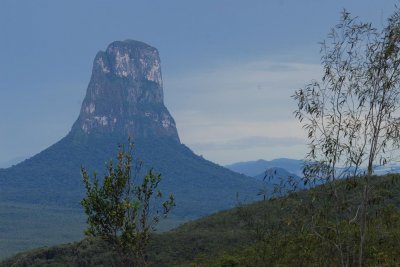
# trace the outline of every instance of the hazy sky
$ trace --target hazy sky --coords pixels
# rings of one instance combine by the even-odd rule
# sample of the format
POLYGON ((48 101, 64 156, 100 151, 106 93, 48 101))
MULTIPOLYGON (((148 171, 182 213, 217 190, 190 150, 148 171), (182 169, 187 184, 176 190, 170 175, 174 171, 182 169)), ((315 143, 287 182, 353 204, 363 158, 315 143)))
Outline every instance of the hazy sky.
POLYGON ((25 0, 0 0, 0 166, 16 158, 32 156, 60 139, 67 134, 78 115, 89 80, 94 57, 97 51, 105 49, 111 41, 129 39, 140 40, 158 48, 161 58, 164 83, 165 104, 175 119, 182 142, 189 146, 194 152, 220 164, 263 158, 270 159, 279 157, 302 158, 306 150, 303 131, 292 115, 295 105, 290 97, 294 91, 311 80, 320 78, 319 53, 319 44, 339 19, 341 10, 345 8, 365 21, 373 22, 376 27, 381 27, 394 8, 397 0, 242 0, 203 0, 199 1, 177 0, 74 0, 25 0))

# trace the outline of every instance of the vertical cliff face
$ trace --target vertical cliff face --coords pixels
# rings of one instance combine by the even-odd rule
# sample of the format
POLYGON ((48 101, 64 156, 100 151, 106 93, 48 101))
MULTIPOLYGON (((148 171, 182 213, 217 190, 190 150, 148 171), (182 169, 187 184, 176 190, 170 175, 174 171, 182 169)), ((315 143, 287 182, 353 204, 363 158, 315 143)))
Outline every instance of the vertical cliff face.
POLYGON ((98 52, 94 60, 92 74, 87 90, 86 96, 83 102, 79 116, 72 128, 71 133, 77 133, 87 135, 110 135, 131 136, 135 138, 168 138, 180 143, 179 138, 174 120, 165 106, 163 100, 163 86, 159 54, 157 49, 141 42, 130 40, 117 41, 110 44, 105 51, 98 52))

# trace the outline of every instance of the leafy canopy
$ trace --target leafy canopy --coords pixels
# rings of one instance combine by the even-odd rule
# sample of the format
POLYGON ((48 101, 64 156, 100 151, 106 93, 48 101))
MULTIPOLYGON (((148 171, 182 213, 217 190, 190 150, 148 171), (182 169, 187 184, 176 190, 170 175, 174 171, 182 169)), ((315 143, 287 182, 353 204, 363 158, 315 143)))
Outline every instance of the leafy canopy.
POLYGON ((118 149, 117 162, 110 160, 107 166, 107 173, 101 181, 97 178, 96 172, 91 180, 86 170, 82 166, 81 171, 86 191, 86 196, 81 203, 87 215, 88 228, 85 233, 87 236, 96 237, 100 237, 108 242, 119 255, 122 260, 122 266, 140 266, 145 264, 147 256, 146 249, 149 242, 151 231, 154 231, 156 225, 159 221, 162 214, 165 218, 175 204, 173 194, 161 203, 163 197, 161 191, 157 189, 161 179, 161 174, 156 173, 151 169, 145 174, 143 178, 139 177, 141 166, 141 162, 133 166, 133 155, 132 157, 133 144, 129 142, 129 148, 127 152, 121 144, 118 149))

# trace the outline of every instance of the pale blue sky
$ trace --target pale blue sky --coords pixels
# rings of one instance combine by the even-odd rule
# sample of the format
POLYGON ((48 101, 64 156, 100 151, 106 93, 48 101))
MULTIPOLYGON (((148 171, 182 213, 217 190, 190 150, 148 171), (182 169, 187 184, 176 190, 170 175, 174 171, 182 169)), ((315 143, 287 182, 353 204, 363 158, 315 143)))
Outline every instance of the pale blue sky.
POLYGON ((0 0, 0 165, 15 158, 34 155, 66 135, 77 116, 89 81, 93 59, 98 50, 104 50, 109 43, 115 40, 136 39, 157 47, 161 55, 166 105, 176 120, 181 140, 196 152, 211 160, 221 164, 261 158, 270 159, 281 157, 301 158, 305 152, 302 130, 291 114, 295 106, 290 97, 294 90, 320 75, 318 42, 324 39, 332 26, 337 22, 343 8, 378 27, 382 26, 398 0, 356 0, 249 0, 245 1, 219 0, 190 1, 186 0, 84 0, 66 1, 46 0, 0 0))

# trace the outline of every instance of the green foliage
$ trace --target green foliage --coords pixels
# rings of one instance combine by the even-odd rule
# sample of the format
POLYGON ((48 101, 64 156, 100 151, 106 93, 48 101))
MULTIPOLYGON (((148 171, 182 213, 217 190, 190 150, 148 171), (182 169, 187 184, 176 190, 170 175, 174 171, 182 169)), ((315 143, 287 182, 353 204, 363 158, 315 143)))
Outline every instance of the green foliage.
MULTIPOLYGON (((332 201, 331 209, 319 207, 315 207, 316 210, 323 210, 327 213, 315 214, 309 206, 325 206, 330 197, 326 193, 325 185, 309 190, 292 194, 286 197, 268 201, 262 205, 268 209, 260 208, 256 211, 252 211, 249 206, 240 207, 237 214, 245 223, 254 242, 244 247, 238 247, 232 251, 226 250, 214 259, 197 259, 198 266, 220 266, 218 262, 230 255, 238 260, 237 266, 339 266, 343 264, 342 260, 345 259, 344 265, 355 266, 359 264, 358 249, 358 244, 360 236, 358 225, 353 222, 346 220, 348 209, 354 209, 358 207, 357 197, 362 191, 362 186, 354 190, 346 189, 348 185, 346 180, 336 182, 337 186, 343 194, 347 206, 337 214, 332 201), (270 206, 272 202, 276 203, 272 207, 277 208, 278 214, 274 213, 270 206), (327 218, 343 218, 338 222, 334 222, 327 218), (316 194, 322 194, 319 202, 314 198, 316 194), (316 224, 314 220, 321 220, 316 224), (265 213, 271 216, 265 217, 265 213), (338 253, 339 249, 343 254, 338 253)), ((400 263, 399 233, 400 235, 399 185, 397 181, 400 175, 389 175, 385 177, 376 177, 373 186, 381 191, 375 195, 381 199, 372 200, 368 209, 371 214, 368 218, 365 234, 368 241, 364 245, 365 252, 363 262, 366 266, 396 266, 400 263)), ((363 183, 363 179, 359 179, 355 182, 363 183)))
POLYGON ((375 166, 385 164, 392 159, 394 151, 400 147, 400 120, 398 109, 400 102, 400 9, 396 8, 382 30, 377 30, 369 23, 361 22, 357 17, 353 18, 345 9, 342 13, 340 23, 334 27, 321 47, 321 61, 324 71, 321 81, 313 81, 304 88, 297 90, 293 96, 298 105, 295 115, 303 125, 309 140, 308 164, 304 167, 305 183, 327 183, 322 192, 313 196, 319 204, 310 206, 312 220, 308 222, 312 227, 312 232, 318 238, 332 245, 332 251, 338 255, 340 266, 364 265, 366 243, 370 235, 368 230, 371 215, 377 206, 370 204, 380 198, 372 181, 375 166), (335 180, 348 179, 349 188, 339 188, 335 180), (348 189, 358 192, 352 199, 347 199, 348 189), (364 181, 353 183, 357 177, 362 177, 364 181))
MULTIPOLYGON (((231 266, 340 266, 340 258, 333 243, 317 237, 310 222, 313 218, 306 206, 315 205, 325 205, 314 200, 313 196, 325 190, 320 186, 315 188, 260 202, 225 211, 190 222, 184 224, 176 229, 160 234, 153 234, 149 244, 148 262, 149 266, 219 266, 224 265, 231 266), (265 234, 257 236, 254 225, 263 226, 259 231, 265 234), (245 221, 241 214, 247 214, 252 225, 245 221)), ((366 232, 368 240, 365 247, 364 266, 397 266, 400 261, 400 249, 398 245, 400 241, 400 184, 395 181, 400 179, 400 174, 374 178, 375 187, 379 189, 380 200, 375 202, 375 208, 371 209, 371 214, 366 232)), ((118 255, 112 254, 101 240, 88 239, 78 243, 42 249, 24 253, 1 263, 0 267, 19 266, 73 266, 112 266, 118 263, 118 255)), ((348 243, 357 242, 359 237, 354 225, 344 221, 338 224, 338 231, 343 233, 348 243)), ((348 195, 348 207, 356 208, 355 202, 351 202, 360 191, 349 190, 344 192, 348 195)), ((349 265, 358 263, 357 250, 349 250, 349 265)), ((348 186, 346 181, 338 181, 338 187, 344 189, 348 186)), ((322 232, 327 237, 332 236, 336 238, 336 234, 332 235, 329 231, 323 232, 321 227, 322 232)), ((329 195, 321 194, 328 199, 329 195)), ((362 182, 361 178, 355 182, 362 182)))
POLYGON ((122 266, 141 266, 145 264, 147 257, 147 248, 149 241, 151 231, 155 230, 155 225, 160 221, 160 212, 165 218, 175 204, 173 195, 171 194, 168 199, 163 202, 161 208, 152 209, 152 205, 158 205, 157 201, 162 198, 162 193, 157 189, 161 179, 161 175, 149 170, 145 177, 141 180, 137 177, 140 172, 140 166, 134 171, 132 164, 133 158, 132 154, 133 144, 129 143, 129 151, 125 151, 123 146, 119 146, 116 165, 111 160, 107 167, 108 172, 104 177, 101 185, 95 173, 92 181, 84 168, 82 168, 82 174, 87 196, 83 199, 81 203, 87 215, 88 228, 85 234, 88 236, 99 237, 107 241, 118 254, 122 260, 122 266))
MULTIPOLYGON (((12 204, 25 207, 24 216, 30 220, 20 219, 19 215, 10 211, 1 212, 0 221, 5 221, 8 226, 3 232, 7 239, 0 238, 0 248, 6 247, 6 250, 0 250, 0 256, 11 256, 19 252, 41 246, 51 246, 61 242, 71 242, 80 240, 82 231, 86 228, 84 216, 80 202, 85 195, 85 191, 80 173, 81 165, 85 166, 91 175, 95 169, 99 171, 99 178, 105 175, 104 163, 116 155, 116 144, 126 142, 126 137, 106 136, 94 136, 84 141, 69 134, 59 142, 28 160, 18 165, 8 169, 0 169, 0 205, 12 204), (46 211, 51 209, 66 210, 65 214, 60 212, 57 217, 49 215, 46 211), (56 230, 60 221, 69 221, 62 229, 63 234, 59 235, 56 230), (70 210, 74 210, 73 216, 80 219, 71 220, 70 210), (41 219, 46 217, 46 223, 41 219), (41 206, 43 210, 35 208, 41 206), (42 238, 45 232, 46 238, 42 238)), ((182 223, 225 209, 234 207, 236 202, 235 195, 237 191, 250 202, 254 200, 261 183, 255 180, 233 172, 195 155, 190 149, 181 144, 160 138, 135 140, 134 158, 143 160, 142 178, 151 167, 162 174, 162 182, 158 185, 165 197, 173 192, 176 200, 176 206, 171 212, 167 219, 161 221, 158 228, 164 230, 168 230, 182 223)))

